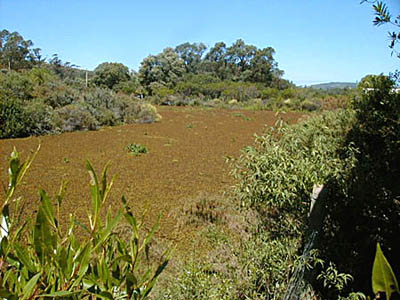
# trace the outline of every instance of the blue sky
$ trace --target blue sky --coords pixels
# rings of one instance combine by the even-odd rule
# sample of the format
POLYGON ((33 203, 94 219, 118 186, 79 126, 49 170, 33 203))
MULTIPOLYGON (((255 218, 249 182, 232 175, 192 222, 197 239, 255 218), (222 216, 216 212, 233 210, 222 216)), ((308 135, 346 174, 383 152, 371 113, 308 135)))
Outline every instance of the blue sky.
MULTIPOLYGON (((372 26, 373 12, 370 4, 360 5, 360 0, 206 0, 199 1, 183 0, 68 0, 0 0, 0 28, 18 32, 26 39, 31 39, 37 47, 41 48, 44 55, 49 57, 56 52, 61 59, 78 65, 82 68, 93 69, 102 62, 120 62, 137 71, 141 61, 150 54, 158 54, 165 48, 187 42, 203 42, 209 47, 222 40, 229 46, 239 38, 260 48, 271 46, 276 50, 275 58, 285 73, 284 77, 300 85, 333 81, 356 81, 368 74, 388 73, 399 67, 400 60, 392 56, 388 44, 387 33, 390 27, 376 27, 372 26)), ((393 14, 398 15, 400 8, 400 0, 388 0, 387 2, 393 14)))

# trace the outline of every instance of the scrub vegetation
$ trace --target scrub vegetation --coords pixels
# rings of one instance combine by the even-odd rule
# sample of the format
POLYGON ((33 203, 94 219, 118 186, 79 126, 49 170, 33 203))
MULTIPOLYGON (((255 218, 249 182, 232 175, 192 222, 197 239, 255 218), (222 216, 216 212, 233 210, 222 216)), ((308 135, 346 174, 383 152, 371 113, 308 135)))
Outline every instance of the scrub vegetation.
MULTIPOLYGON (((43 60, 39 50, 17 33, 4 30, 0 32, 0 160, 9 169, 2 182, 0 209, 0 299, 233 299, 284 299, 336 299, 340 300, 397 299, 400 291, 397 279, 400 274, 400 95, 396 87, 400 76, 369 75, 363 78, 356 89, 321 90, 297 87, 282 78, 283 73, 274 59, 275 50, 270 47, 260 49, 239 39, 229 47, 221 41, 209 49, 202 43, 185 43, 144 59, 137 73, 118 63, 102 63, 92 73, 62 62, 56 56, 43 60), (95 166, 106 165, 98 178, 95 166), (120 177, 107 178, 109 171, 120 177)), ((399 27, 399 16, 393 18, 383 1, 363 1, 372 3, 375 14, 374 24, 399 27)), ((396 55, 400 34, 396 31, 389 34, 391 48, 396 55)))

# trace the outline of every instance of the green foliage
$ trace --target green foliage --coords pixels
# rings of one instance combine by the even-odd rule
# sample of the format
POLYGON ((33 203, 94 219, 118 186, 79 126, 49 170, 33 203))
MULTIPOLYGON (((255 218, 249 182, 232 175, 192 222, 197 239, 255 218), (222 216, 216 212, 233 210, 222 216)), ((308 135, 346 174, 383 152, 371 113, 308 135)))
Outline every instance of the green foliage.
POLYGON ((208 299, 217 300, 222 300, 235 299, 235 288, 234 283, 231 278, 225 274, 218 273, 212 271, 212 266, 206 262, 190 261, 183 267, 179 277, 175 279, 171 287, 155 298, 157 299, 182 300, 187 299, 210 300, 208 299))
POLYGON ((342 171, 351 160, 343 162, 337 151, 344 141, 344 135, 351 127, 352 113, 345 111, 327 112, 291 126, 287 125, 277 126, 269 130, 262 136, 257 137, 256 146, 245 148, 232 174, 239 180, 236 191, 243 205, 264 209, 266 205, 278 208, 282 208, 298 216, 303 215, 308 208, 306 203, 314 185, 322 183, 331 176, 340 177, 342 171))
POLYGON ((130 79, 129 68, 120 63, 110 63, 106 62, 101 64, 97 66, 94 72, 93 82, 97 85, 101 87, 106 87, 112 89, 118 85, 128 81, 130 79))
POLYGON ((86 109, 84 105, 80 104, 71 104, 62 107, 58 109, 54 110, 53 121, 53 126, 56 132, 70 132, 80 130, 94 130, 98 128, 98 124, 94 116, 86 109))
POLYGON ((386 247, 388 255, 396 270, 400 265, 400 260, 397 254, 400 250, 400 240, 398 236, 400 220, 400 209, 398 203, 400 192, 398 181, 400 174, 399 162, 400 156, 399 140, 400 136, 400 96, 392 91, 395 82, 384 76, 370 77, 372 87, 358 98, 354 99, 353 105, 355 112, 355 122, 346 137, 345 147, 352 147, 357 149, 355 155, 356 163, 347 171, 346 180, 337 180, 332 178, 328 183, 330 192, 326 204, 326 214, 318 243, 322 259, 333 261, 343 272, 351 274, 354 278, 354 283, 348 287, 371 295, 370 274, 376 242, 382 243, 386 247))
MULTIPOLYGON (((347 180, 346 176, 348 169, 354 165, 354 150, 351 146, 340 152, 345 142, 346 133, 351 129, 355 114, 342 110, 333 112, 326 112, 317 116, 311 117, 295 125, 279 125, 269 130, 262 136, 257 137, 255 146, 245 148, 242 155, 235 163, 233 175, 239 181, 235 188, 235 193, 242 206, 255 209, 259 215, 260 222, 249 245, 253 245, 247 253, 255 256, 249 264, 255 269, 250 273, 255 275, 253 281, 254 286, 263 286, 262 293, 266 294, 275 299, 280 299, 287 291, 291 272, 298 258, 298 250, 301 244, 302 237, 307 227, 307 218, 310 202, 310 195, 314 186, 328 182, 332 177, 341 182, 347 180)), ((251 261, 249 256, 245 261, 251 261)))
POLYGON ((131 143, 126 147, 130 154, 131 154, 135 156, 139 156, 140 154, 144 154, 148 153, 148 149, 144 145, 131 143))
POLYGON ((151 86, 152 84, 157 83, 168 88, 172 88, 175 87, 179 79, 181 78, 185 71, 185 66, 183 61, 178 55, 172 48, 165 48, 163 52, 155 56, 151 55, 146 58, 141 62, 141 66, 139 70, 139 78, 141 83, 146 89, 151 96, 153 92, 151 86))
MULTIPOLYGON (((400 27, 400 14, 393 17, 390 12, 388 5, 383 1, 379 1, 375 0, 371 1, 364 0, 361 2, 373 3, 373 9, 375 14, 375 18, 373 22, 374 26, 380 26, 386 24, 388 24, 397 29, 400 27)), ((392 54, 395 53, 400 59, 400 54, 396 48, 397 45, 400 40, 400 31, 393 31, 389 31, 388 35, 390 40, 389 46, 392 50, 392 54)))
POLYGON ((0 105, 2 109, 0 113, 0 138, 19 137, 77 130, 94 130, 101 126, 110 126, 123 123, 146 122, 152 122, 160 120, 155 107, 143 102, 133 96, 129 96, 122 94, 117 94, 106 88, 97 88, 79 89, 62 81, 47 69, 41 68, 35 68, 27 72, 17 72, 13 71, 0 73, 0 105))
POLYGON ((168 264, 169 256, 163 257, 154 270, 145 264, 149 253, 150 243, 158 227, 158 221, 144 237, 140 236, 141 223, 137 221, 127 203, 126 199, 122 197, 124 208, 114 215, 108 210, 105 220, 101 220, 101 213, 114 181, 107 182, 107 165, 99 179, 89 161, 87 167, 89 173, 92 204, 88 225, 80 222, 71 215, 69 224, 62 226, 59 216, 65 194, 65 186, 61 187, 59 193, 53 201, 45 191, 40 190, 40 203, 35 219, 21 219, 21 198, 14 199, 14 192, 33 160, 29 159, 21 164, 18 153, 15 149, 10 157, 9 180, 5 202, 1 205, 0 216, 1 223, 0 238, 0 296, 9 299, 57 298, 68 299, 86 299, 90 298, 111 299, 147 299, 158 278, 168 264), (117 226, 124 216, 130 233, 129 239, 118 233, 117 226), (76 236, 76 226, 84 233, 76 236))
POLYGON ((27 135, 26 122, 28 116, 27 115, 24 110, 23 104, 16 99, 6 99, 0 96, 0 138, 15 137, 22 137, 27 135))
POLYGON ((321 272, 317 277, 318 280, 322 280, 324 288, 330 289, 334 289, 340 291, 342 291, 347 284, 353 280, 353 277, 349 274, 341 273, 337 270, 335 265, 331 262, 329 266, 326 270, 321 271, 321 272))
POLYGON ((187 42, 182 44, 175 47, 175 51, 184 62, 186 67, 186 72, 195 74, 199 72, 200 68, 201 68, 202 56, 205 51, 207 47, 202 43, 195 43, 191 44, 187 42))
POLYGON ((0 69, 17 70, 28 68, 41 60, 40 49, 38 48, 32 49, 33 44, 31 40, 26 40, 17 32, 10 32, 4 29, 0 33, 0 69))
POLYGON ((0 72, 0 94, 2 97, 9 98, 7 97, 23 100, 28 100, 32 98, 33 88, 33 83, 30 77, 24 74, 13 71, 7 72, 0 72))
POLYGON ((385 293, 386 299, 391 299, 391 295, 394 293, 400 294, 399 286, 395 275, 390 265, 387 260, 382 251, 379 242, 376 248, 376 253, 372 271, 372 288, 375 295, 377 295, 380 293, 385 293))

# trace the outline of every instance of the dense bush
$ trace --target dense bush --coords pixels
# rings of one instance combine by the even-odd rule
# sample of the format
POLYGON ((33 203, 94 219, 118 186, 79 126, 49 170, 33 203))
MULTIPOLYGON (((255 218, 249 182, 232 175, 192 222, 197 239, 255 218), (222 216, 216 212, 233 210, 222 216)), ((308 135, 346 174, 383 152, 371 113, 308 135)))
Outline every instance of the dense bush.
POLYGON ((310 208, 310 196, 314 185, 324 184, 332 178, 340 182, 344 181, 348 170, 354 166, 355 159, 352 146, 347 148, 347 158, 343 158, 340 151, 345 143, 345 138, 353 123, 354 115, 347 111, 337 111, 324 113, 295 125, 278 127, 257 138, 255 147, 246 147, 234 170, 234 175, 238 180, 236 192, 242 206, 257 209, 261 221, 249 245, 254 245, 249 253, 256 253, 250 263, 254 269, 254 284, 259 285, 263 282, 263 292, 267 299, 281 299, 287 290, 291 273, 298 257, 298 252, 307 227, 307 213, 310 208), (268 248, 268 253, 263 251, 268 248))
POLYGON ((188 74, 180 80, 174 88, 169 88, 157 82, 152 83, 151 87, 153 92, 151 98, 153 102, 157 104, 180 105, 197 105, 227 107, 243 107, 257 109, 280 110, 301 110, 305 111, 328 110, 333 110, 347 107, 351 99, 357 94, 356 90, 329 90, 325 91, 311 88, 296 88, 290 85, 284 89, 268 87, 261 83, 225 80, 221 80, 209 74, 188 74), (262 105, 253 106, 254 99, 262 99, 262 105), (213 100, 218 99, 221 101, 216 105, 213 100), (235 105, 231 104, 232 100, 236 100, 235 105))
POLYGON ((35 68, 29 71, 19 72, 12 71, 0 73, 0 138, 17 137, 23 137, 31 135, 38 135, 68 131, 83 130, 94 130, 102 126, 110 126, 125 123, 133 123, 138 122, 145 123, 157 121, 161 118, 154 107, 136 98, 132 95, 118 94, 106 88, 91 87, 91 88, 76 87, 61 80, 47 68, 35 68))
POLYGON ((339 182, 331 179, 330 186, 330 196, 327 202, 327 211, 319 248, 323 258, 332 260, 340 269, 354 276, 354 283, 353 287, 367 293, 372 294, 369 274, 372 267, 376 242, 381 243, 395 271, 399 276, 400 268, 400 259, 398 254, 400 250, 400 208, 399 204, 400 194, 399 180, 400 176, 400 95, 393 91, 394 82, 384 76, 370 77, 371 90, 364 92, 359 98, 355 98, 353 105, 356 115, 356 120, 352 129, 347 136, 347 145, 351 145, 357 149, 355 166, 348 173, 346 181, 339 182))
POLYGON ((32 98, 33 87, 33 83, 30 77, 25 74, 12 71, 7 72, 0 72, 0 96, 7 98, 13 98, 23 100, 27 100, 32 98))
POLYGON ((96 120, 86 108, 81 104, 72 104, 59 108, 54 111, 53 122, 54 129, 58 132, 70 132, 78 130, 93 130, 97 129, 98 124, 96 120))
POLYGON ((22 137, 28 135, 26 122, 27 118, 27 115, 24 109, 22 101, 12 98, 5 99, 5 97, 0 97, 0 138, 15 137, 22 137))

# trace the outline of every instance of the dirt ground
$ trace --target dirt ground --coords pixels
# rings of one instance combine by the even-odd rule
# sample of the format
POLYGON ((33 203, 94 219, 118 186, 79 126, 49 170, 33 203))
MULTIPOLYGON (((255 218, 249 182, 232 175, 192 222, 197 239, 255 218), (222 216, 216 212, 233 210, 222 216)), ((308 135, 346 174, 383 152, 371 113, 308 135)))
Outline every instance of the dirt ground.
MULTIPOLYGON (((50 195, 56 195, 62 180, 68 180, 68 187, 63 212, 65 217, 72 213, 85 220, 90 207, 89 178, 85 165, 85 159, 89 159, 99 174, 106 162, 111 161, 109 174, 118 174, 107 206, 117 209, 121 207, 121 196, 125 195, 138 215, 147 210, 147 220, 153 222, 158 214, 162 212, 161 236, 178 242, 180 233, 176 231, 176 224, 180 214, 172 213, 190 199, 202 193, 217 194, 233 184, 233 180, 229 174, 229 166, 225 161, 225 156, 238 157, 242 148, 253 143, 255 133, 261 134, 267 125, 273 125, 278 118, 275 112, 261 111, 249 111, 206 109, 187 107, 158 107, 159 112, 162 116, 162 120, 154 124, 135 124, 105 128, 99 131, 66 133, 60 135, 0 140, 1 183, 5 186, 7 181, 7 172, 8 158, 14 145, 24 158, 41 144, 41 148, 19 191, 28 200, 27 215, 31 215, 39 201, 39 188, 45 189, 50 195), (138 143, 146 146, 150 153, 138 156, 131 155, 126 148, 130 143, 138 143)), ((279 116, 293 123, 304 114, 300 113, 287 113, 279 116)))

